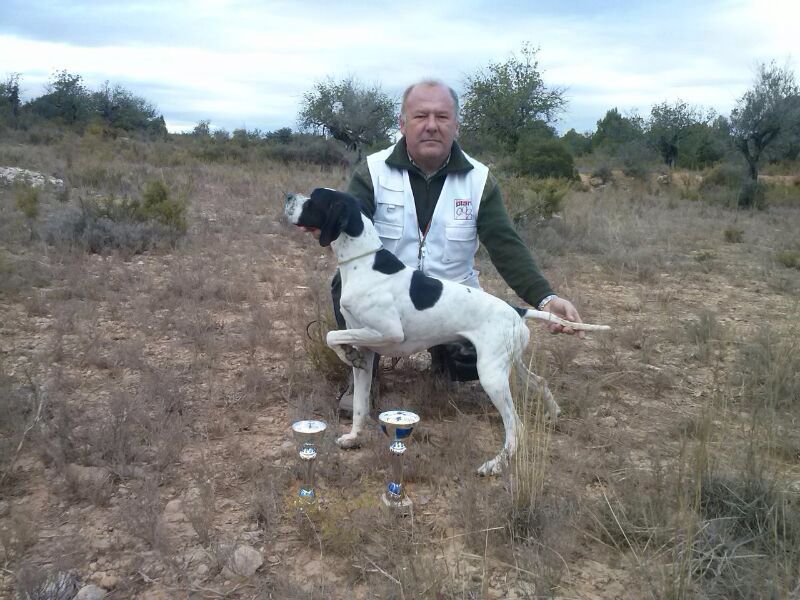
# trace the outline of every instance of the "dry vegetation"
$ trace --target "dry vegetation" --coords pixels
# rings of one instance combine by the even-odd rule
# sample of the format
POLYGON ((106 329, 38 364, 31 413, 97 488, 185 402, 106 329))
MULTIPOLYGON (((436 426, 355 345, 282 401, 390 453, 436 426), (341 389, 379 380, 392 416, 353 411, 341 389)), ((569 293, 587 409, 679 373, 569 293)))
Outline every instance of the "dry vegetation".
MULTIPOLYGON (((474 384, 446 384, 424 372, 424 358, 382 363, 379 408, 408 407, 424 417, 408 453, 408 488, 417 508, 413 518, 397 519, 380 511, 379 495, 388 465, 385 441, 376 430, 359 453, 336 450, 332 438, 343 429, 334 412, 342 371, 319 347, 319 332, 307 323, 329 319, 327 285, 334 265, 331 255, 280 222, 284 192, 346 185, 346 170, 254 161, 203 163, 172 142, 113 141, 87 135, 43 145, 1 143, 0 164, 37 170, 66 179, 68 191, 44 188, 33 201, 30 192, 0 187, 0 597, 52 598, 57 587, 94 581, 122 598, 793 598, 800 594, 800 350, 797 339, 800 207, 796 190, 780 190, 768 211, 735 212, 716 196, 711 203, 691 177, 665 185, 617 178, 598 190, 570 190, 559 214, 538 224, 523 207, 514 207, 555 288, 576 301, 586 320, 613 325, 613 333, 583 341, 548 335, 536 324, 533 363, 546 375, 564 413, 554 430, 540 420, 536 399, 518 389, 519 409, 526 415, 527 438, 507 477, 480 480, 473 470, 502 442, 499 416, 474 384), (136 225, 94 248, 74 233, 74 214, 91 201, 138 199, 154 180, 188 205, 186 236, 136 225), (295 451, 288 426, 297 418, 322 418, 331 424, 319 463, 320 506, 315 510, 297 511, 295 451), (238 577, 230 562, 240 544, 258 549, 265 563, 251 577, 238 577)), ((483 285, 503 298, 514 299, 483 256, 483 285)))

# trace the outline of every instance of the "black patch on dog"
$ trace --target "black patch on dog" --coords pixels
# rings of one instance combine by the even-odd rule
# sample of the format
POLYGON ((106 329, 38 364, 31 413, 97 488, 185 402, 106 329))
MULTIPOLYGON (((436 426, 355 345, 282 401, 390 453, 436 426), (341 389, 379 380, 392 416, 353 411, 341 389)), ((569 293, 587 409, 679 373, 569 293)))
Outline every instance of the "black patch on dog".
POLYGON ((518 314, 519 316, 524 318, 527 311, 527 309, 512 305, 512 304, 508 303, 518 314))
POLYGON ((357 199, 348 194, 325 188, 317 188, 312 192, 311 196, 303 205, 297 225, 321 230, 319 242, 321 246, 329 246, 331 242, 337 239, 342 232, 352 237, 357 237, 363 233, 364 226, 362 221, 360 205, 357 199))
POLYGON ((440 298, 443 290, 443 285, 441 281, 424 275, 421 271, 416 270, 413 272, 409 291, 411 300, 415 308, 420 311, 434 306, 440 298))
POLYGON ((404 269, 405 265, 394 255, 386 249, 380 249, 375 255, 373 266, 373 270, 389 275, 394 274, 404 269))

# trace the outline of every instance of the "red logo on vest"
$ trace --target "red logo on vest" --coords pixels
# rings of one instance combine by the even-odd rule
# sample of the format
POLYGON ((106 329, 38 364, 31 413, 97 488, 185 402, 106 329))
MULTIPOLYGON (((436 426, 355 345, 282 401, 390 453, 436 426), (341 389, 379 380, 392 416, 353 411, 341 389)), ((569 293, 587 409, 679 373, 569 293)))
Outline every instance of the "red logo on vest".
POLYGON ((471 199, 456 199, 454 203, 454 218, 457 220, 472 220, 474 217, 472 203, 471 199))

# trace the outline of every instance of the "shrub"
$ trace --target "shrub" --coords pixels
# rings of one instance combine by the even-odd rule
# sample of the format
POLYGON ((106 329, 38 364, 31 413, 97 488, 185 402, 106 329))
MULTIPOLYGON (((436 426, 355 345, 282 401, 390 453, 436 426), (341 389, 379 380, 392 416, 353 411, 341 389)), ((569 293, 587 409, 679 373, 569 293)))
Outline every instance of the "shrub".
POLYGON ((174 247, 187 228, 186 217, 187 203, 184 198, 172 198, 165 184, 160 181, 152 181, 147 186, 140 199, 108 197, 81 199, 79 209, 69 208, 51 214, 43 227, 45 240, 51 244, 63 244, 79 246, 92 253, 100 253, 107 250, 118 250, 130 254, 138 254, 151 249, 167 246, 174 247))
POLYGON ((712 188, 719 187, 734 189, 738 188, 742 183, 744 175, 741 169, 730 163, 721 163, 709 171, 703 178, 700 187, 700 191, 706 191, 712 188))
POLYGON ((620 146, 618 152, 618 156, 622 164, 623 173, 627 176, 641 180, 646 180, 648 173, 648 164, 657 161, 658 157, 648 145, 640 141, 631 141, 620 146))
POLYGON ((744 238, 744 230, 736 227, 730 226, 725 229, 723 233, 725 241, 729 243, 742 243, 744 238))
POLYGON ((591 174, 591 178, 599 178, 603 184, 607 183, 613 180, 613 174, 611 168, 607 165, 601 165, 594 170, 591 174))
POLYGON ((39 214, 39 192, 38 188, 31 186, 19 186, 15 193, 15 207, 30 221, 35 220, 39 214))
POLYGON ((756 406, 764 406, 772 408, 790 408, 800 406, 800 353, 795 330, 779 332, 765 325, 756 334, 753 339, 742 346, 736 378, 736 383, 741 385, 745 397, 750 399, 756 406))
POLYGON ((521 139, 518 143, 515 158, 515 167, 518 174, 542 178, 555 178, 576 179, 576 174, 573 158, 563 143, 557 140, 544 140, 539 137, 532 136, 521 139))
POLYGON ((520 225, 528 222, 551 218, 556 213, 560 211, 563 200, 569 190, 569 185, 563 180, 550 178, 546 179, 520 178, 507 179, 501 186, 504 191, 508 213, 515 225, 520 225))
POLYGON ((144 222, 149 221, 154 221, 184 234, 187 228, 186 215, 187 204, 184 198, 171 198, 167 187, 161 180, 153 180, 147 186, 142 196, 142 201, 135 209, 137 219, 144 222))
POLYGON ((737 203, 740 208, 751 208, 762 209, 766 208, 766 185, 756 181, 747 181, 741 186, 738 196, 737 203))
POLYGON ((775 258, 780 264, 788 268, 800 269, 800 253, 789 250, 784 250, 776 253, 775 258))

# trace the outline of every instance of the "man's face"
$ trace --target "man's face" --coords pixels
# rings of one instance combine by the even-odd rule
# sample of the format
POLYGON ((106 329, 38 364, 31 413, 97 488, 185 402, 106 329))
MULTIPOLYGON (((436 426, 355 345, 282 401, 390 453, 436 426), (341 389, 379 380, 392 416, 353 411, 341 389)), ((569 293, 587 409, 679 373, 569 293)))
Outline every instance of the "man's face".
POLYGON ((439 85, 434 86, 421 84, 413 88, 407 98, 404 112, 400 117, 400 131, 405 137, 409 154, 416 164, 429 174, 439 169, 447 158, 458 130, 458 123, 455 113, 455 104, 447 88, 439 85))

